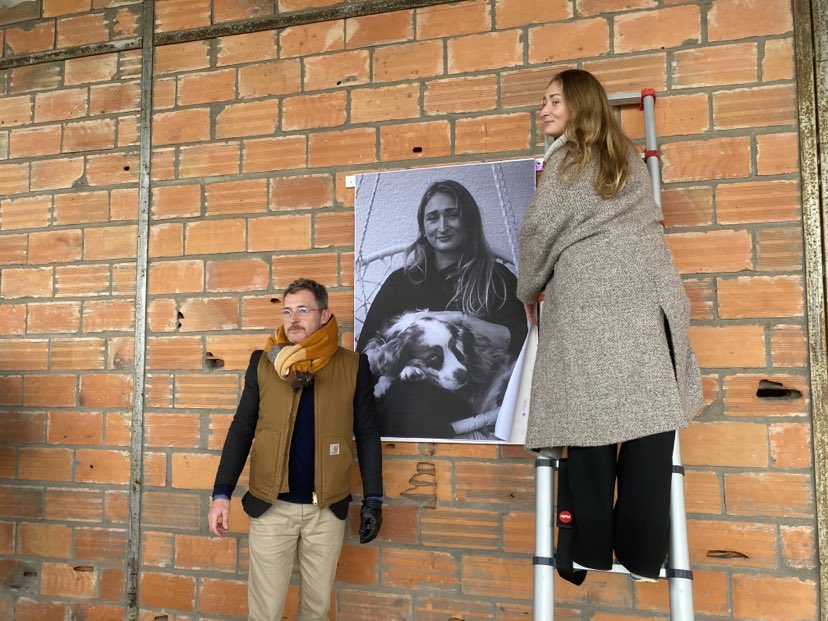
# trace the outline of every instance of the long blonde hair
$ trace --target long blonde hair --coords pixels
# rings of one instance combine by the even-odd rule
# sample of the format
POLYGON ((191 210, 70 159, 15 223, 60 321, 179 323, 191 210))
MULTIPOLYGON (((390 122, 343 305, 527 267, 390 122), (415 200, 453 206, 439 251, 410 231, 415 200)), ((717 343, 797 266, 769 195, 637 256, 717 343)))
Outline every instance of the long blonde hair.
POLYGON ((629 154, 636 149, 631 140, 624 134, 616 120, 603 86, 591 73, 583 70, 569 69, 556 74, 549 83, 559 83, 570 114, 565 133, 567 139, 565 145, 566 153, 560 169, 566 180, 572 181, 582 173, 594 155, 598 164, 598 173, 594 183, 595 191, 606 199, 618 193, 625 187, 629 171, 629 154))

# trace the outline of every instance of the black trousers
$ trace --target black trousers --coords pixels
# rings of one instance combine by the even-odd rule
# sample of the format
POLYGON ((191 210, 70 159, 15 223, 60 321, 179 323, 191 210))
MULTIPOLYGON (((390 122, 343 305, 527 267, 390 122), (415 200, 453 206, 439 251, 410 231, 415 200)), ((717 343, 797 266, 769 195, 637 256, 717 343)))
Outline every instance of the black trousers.
POLYGON ((569 447, 567 460, 563 463, 558 475, 558 560, 558 568, 561 576, 579 585, 586 575, 566 569, 567 563, 572 561, 593 569, 609 569, 613 562, 613 550, 618 561, 631 572, 649 578, 657 578, 668 551, 670 493, 672 474, 672 454, 676 431, 669 431, 624 442, 619 449, 617 444, 594 447, 569 447), (617 481, 617 498, 613 505, 617 481))

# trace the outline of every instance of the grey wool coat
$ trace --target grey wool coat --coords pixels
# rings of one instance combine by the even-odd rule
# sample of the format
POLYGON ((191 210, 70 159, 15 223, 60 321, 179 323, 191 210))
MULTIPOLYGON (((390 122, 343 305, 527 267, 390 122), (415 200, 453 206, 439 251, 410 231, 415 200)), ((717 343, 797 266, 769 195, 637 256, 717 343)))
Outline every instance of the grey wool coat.
POLYGON ((536 363, 533 376, 526 445, 530 449, 569 446, 595 446, 616 443, 686 426, 702 404, 699 368, 688 339, 689 302, 664 237, 660 209, 653 200, 648 168, 636 154, 630 153, 630 172, 624 189, 611 198, 602 198, 593 187, 598 165, 593 160, 576 180, 565 183, 559 175, 565 137, 561 137, 550 147, 543 173, 520 232, 518 297, 529 304, 544 292, 536 363), (668 343, 668 337, 674 346, 675 372, 668 343))

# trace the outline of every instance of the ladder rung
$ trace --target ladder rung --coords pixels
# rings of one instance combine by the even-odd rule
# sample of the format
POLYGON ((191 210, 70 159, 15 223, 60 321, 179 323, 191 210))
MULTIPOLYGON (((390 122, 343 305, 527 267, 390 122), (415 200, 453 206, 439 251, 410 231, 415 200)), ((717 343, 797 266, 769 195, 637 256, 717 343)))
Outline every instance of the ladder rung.
MULTIPOLYGON (((604 570, 600 569, 595 569, 582 566, 576 563, 573 563, 573 569, 583 570, 593 572, 595 572, 625 574, 631 574, 623 565, 616 563, 609 569, 604 570)), ((663 566, 659 573, 659 579, 667 579, 667 571, 663 566)))

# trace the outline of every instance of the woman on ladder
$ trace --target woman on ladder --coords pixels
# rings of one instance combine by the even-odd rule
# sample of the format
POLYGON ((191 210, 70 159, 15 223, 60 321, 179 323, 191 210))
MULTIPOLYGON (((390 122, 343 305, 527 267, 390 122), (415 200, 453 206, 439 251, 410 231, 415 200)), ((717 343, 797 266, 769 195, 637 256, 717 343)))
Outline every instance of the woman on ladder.
MULTIPOLYGON (((668 550, 671 459, 676 429, 685 427, 702 404, 699 369, 688 339, 689 302, 664 237, 661 212, 653 198, 647 168, 617 123, 603 87, 594 76, 583 70, 566 70, 554 76, 544 94, 540 115, 546 136, 553 141, 546 151, 544 171, 520 233, 518 293, 530 322, 537 323, 537 299, 544 294, 543 323, 533 378, 526 447, 535 450, 568 448, 566 466, 561 470, 558 557, 593 569, 610 569, 615 556, 635 578, 657 579, 668 550), (613 506, 616 479, 618 494, 613 506)), ((580 585, 586 574, 557 566, 563 577, 580 585)))

